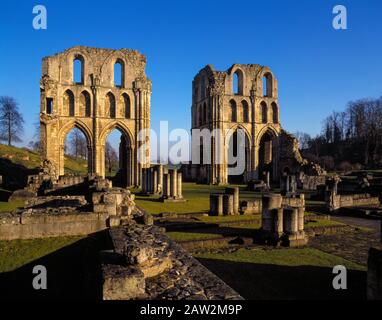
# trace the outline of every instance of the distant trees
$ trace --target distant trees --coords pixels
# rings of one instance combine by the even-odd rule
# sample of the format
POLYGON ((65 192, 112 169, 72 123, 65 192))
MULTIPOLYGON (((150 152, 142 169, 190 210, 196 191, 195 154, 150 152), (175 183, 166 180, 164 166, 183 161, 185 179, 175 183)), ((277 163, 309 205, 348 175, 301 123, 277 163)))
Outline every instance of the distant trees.
POLYGON ((76 158, 87 159, 88 153, 86 138, 80 130, 76 128, 74 128, 69 135, 68 140, 68 144, 67 144, 65 152, 68 153, 76 158))
POLYGON ((0 96, 0 141, 6 141, 9 146, 11 146, 13 142, 21 142, 21 136, 23 132, 23 128, 24 120, 22 115, 18 109, 18 104, 14 98, 7 96, 0 96))
POLYGON ((113 172, 113 168, 117 168, 118 166, 118 157, 117 153, 110 143, 107 140, 105 147, 105 163, 109 173, 113 172))
POLYGON ((382 165, 382 98, 377 99, 363 99, 350 102, 344 112, 334 112, 324 120, 321 134, 313 138, 306 134, 298 133, 297 136, 301 139, 300 144, 303 154, 306 158, 315 160, 326 167, 334 167, 340 170, 346 170, 364 167, 367 168, 380 168, 382 165))

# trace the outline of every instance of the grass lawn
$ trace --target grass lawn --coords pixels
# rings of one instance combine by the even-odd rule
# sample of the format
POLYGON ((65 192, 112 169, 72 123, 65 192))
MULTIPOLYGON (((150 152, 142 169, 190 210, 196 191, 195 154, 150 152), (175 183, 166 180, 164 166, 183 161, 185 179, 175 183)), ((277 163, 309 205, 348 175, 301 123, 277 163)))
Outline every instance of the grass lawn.
POLYGON ((237 216, 206 216, 198 217, 198 221, 199 220, 206 223, 227 223, 232 222, 241 221, 244 223, 247 221, 251 221, 257 219, 261 219, 261 215, 239 215, 237 216))
POLYGON ((344 224, 336 221, 330 220, 315 220, 317 221, 312 221, 305 223, 305 229, 308 229, 314 227, 320 227, 337 226, 346 225, 344 224))
POLYGON ((22 201, 3 202, 0 202, 0 212, 7 212, 15 210, 15 209, 24 207, 24 201, 20 200, 22 201))
POLYGON ((365 271, 366 267, 357 264, 339 257, 335 256, 313 248, 301 248, 299 249, 272 249, 268 250, 258 249, 240 249, 231 253, 200 253, 195 255, 195 257, 200 258, 223 260, 235 262, 250 263, 264 264, 284 266, 312 266, 331 267, 338 265, 345 265, 348 269, 365 271))
MULTIPOLYGON (((183 203, 163 203, 159 201, 160 196, 149 196, 151 197, 136 195, 136 203, 151 214, 158 214, 164 212, 174 212, 179 214, 194 213, 207 213, 209 210, 209 197, 210 193, 219 192, 224 192, 225 186, 202 185, 194 183, 183 183, 183 195, 187 202, 183 203)), ((248 191, 245 190, 245 186, 240 186, 240 200, 248 200, 261 197, 261 194, 248 191)), ((131 189, 133 192, 137 192, 138 190, 131 189)))
POLYGON ((336 256, 311 248, 289 249, 256 249, 242 249, 229 253, 222 252, 216 253, 199 253, 194 256, 204 265, 239 293, 246 299, 263 299, 272 300, 283 299, 287 300, 300 299, 352 299, 366 299, 366 276, 365 267, 336 256), (334 290, 332 284, 334 278, 333 269, 335 265, 344 265, 347 269, 348 290, 334 290))
POLYGON ((78 237, 61 237, 40 239, 26 240, 0 241, 0 273, 14 270, 30 262, 40 258, 78 241, 84 237, 76 236, 78 237))
POLYGON ((172 240, 181 242, 184 241, 196 240, 211 239, 220 238, 221 236, 217 234, 202 233, 182 232, 168 232, 166 233, 172 240))

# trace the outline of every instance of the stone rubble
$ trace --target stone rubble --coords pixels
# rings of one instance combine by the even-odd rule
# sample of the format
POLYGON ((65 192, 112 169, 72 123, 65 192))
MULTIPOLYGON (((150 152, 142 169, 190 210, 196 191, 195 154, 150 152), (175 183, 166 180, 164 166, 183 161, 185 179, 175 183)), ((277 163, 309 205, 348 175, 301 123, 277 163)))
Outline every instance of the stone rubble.
POLYGON ((183 300, 242 299, 242 297, 198 262, 183 249, 164 234, 164 230, 155 226, 151 226, 130 222, 129 224, 109 230, 114 247, 113 252, 104 253, 102 266, 103 276, 103 296, 104 300, 117 299, 128 299, 183 300))

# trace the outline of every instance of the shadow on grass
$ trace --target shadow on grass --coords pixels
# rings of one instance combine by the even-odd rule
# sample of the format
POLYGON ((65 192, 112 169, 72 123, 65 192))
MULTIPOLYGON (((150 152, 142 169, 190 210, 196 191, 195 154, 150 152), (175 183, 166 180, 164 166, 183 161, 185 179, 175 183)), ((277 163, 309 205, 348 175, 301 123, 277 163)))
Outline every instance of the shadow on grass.
POLYGON ((106 230, 92 235, 75 243, 25 265, 13 271, 4 273, 0 273, 0 280, 1 288, 0 299, 5 300, 21 299, 36 300, 56 300, 60 299, 69 300, 100 300, 102 296, 101 275, 99 256, 99 251, 113 248, 106 230), (46 267, 47 271, 47 290, 34 290, 32 287, 32 281, 35 275, 31 273, 35 265, 42 265, 46 267))
POLYGON ((332 282, 335 275, 332 274, 332 269, 327 267, 307 266, 300 266, 294 267, 265 264, 245 263, 222 260, 198 258, 201 263, 224 281, 246 299, 253 300, 292 300, 296 299, 309 300, 347 300, 349 299, 366 300, 366 272, 361 271, 349 270, 347 274, 348 284, 348 290, 334 290, 332 286, 332 282))

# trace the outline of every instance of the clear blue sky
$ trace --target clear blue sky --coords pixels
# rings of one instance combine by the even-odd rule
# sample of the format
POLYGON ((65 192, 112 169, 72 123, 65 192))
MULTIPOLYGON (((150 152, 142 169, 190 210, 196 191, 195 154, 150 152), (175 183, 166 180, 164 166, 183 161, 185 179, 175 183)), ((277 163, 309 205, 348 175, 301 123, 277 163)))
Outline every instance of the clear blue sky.
POLYGON ((382 1, 331 1, 325 0, 251 1, 194 1, 70 1, 8 1, 1 1, 0 12, 0 95, 10 95, 17 99, 27 123, 25 130, 25 145, 31 140, 39 108, 39 83, 42 57, 56 53, 75 45, 115 48, 131 48, 139 50, 147 56, 147 73, 153 83, 151 120, 153 129, 158 129, 160 120, 170 120, 170 128, 190 128, 191 85, 194 75, 207 64, 213 64, 216 69, 224 70, 234 63, 257 63, 271 67, 279 81, 279 98, 282 124, 289 132, 304 131, 314 135, 320 132, 322 120, 334 110, 343 110, 349 100, 382 95, 382 1), (332 28, 332 9, 337 4, 344 4, 348 10, 348 30, 338 32, 332 28), (38 4, 45 5, 48 12, 48 29, 37 31, 32 28, 32 7, 38 4))

